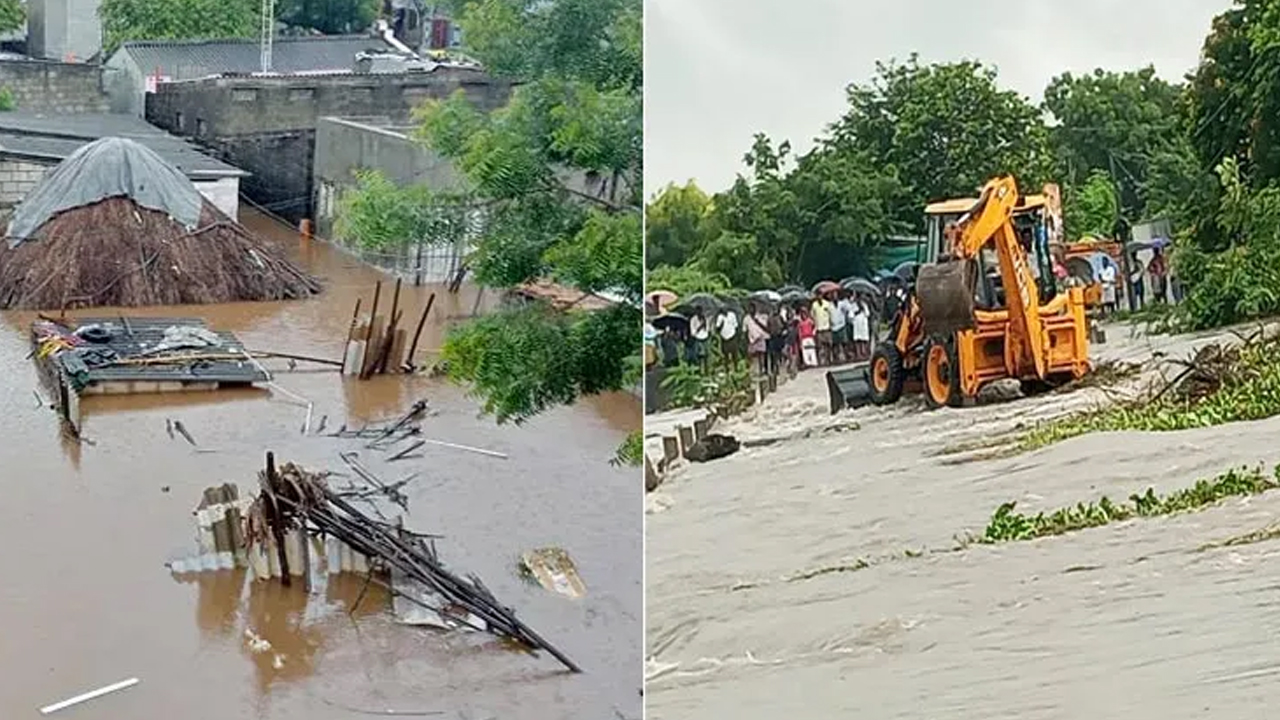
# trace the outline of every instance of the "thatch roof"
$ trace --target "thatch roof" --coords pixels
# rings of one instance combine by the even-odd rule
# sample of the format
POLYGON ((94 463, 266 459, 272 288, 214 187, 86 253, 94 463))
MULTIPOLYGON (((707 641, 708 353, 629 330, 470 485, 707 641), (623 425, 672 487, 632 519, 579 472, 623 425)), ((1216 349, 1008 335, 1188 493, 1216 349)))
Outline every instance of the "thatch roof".
POLYGON ((290 299, 318 293, 319 283, 207 201, 184 175, 146 147, 127 139, 109 138, 82 147, 47 176, 15 212, 7 243, 0 244, 0 309, 52 309, 70 306, 129 306, 189 304, 290 299))

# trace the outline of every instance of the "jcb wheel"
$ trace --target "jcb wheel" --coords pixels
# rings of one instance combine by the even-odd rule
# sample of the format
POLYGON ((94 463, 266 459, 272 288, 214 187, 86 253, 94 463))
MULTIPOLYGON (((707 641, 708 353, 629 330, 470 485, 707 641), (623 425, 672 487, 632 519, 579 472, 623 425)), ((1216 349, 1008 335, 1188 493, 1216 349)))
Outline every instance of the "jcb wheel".
POLYGON ((872 354, 868 371, 872 403, 876 405, 889 405, 898 401, 903 393, 905 373, 901 354, 892 342, 883 342, 876 347, 872 354))
POLYGON ((1052 391, 1055 388, 1053 384, 1044 380, 1036 379, 1024 379, 1020 381, 1020 389, 1024 397, 1032 397, 1052 391))
POLYGON ((945 406, 960 407, 963 403, 963 395, 960 383, 959 364, 954 342, 950 337, 934 336, 927 341, 923 350, 923 378, 925 400, 928 407, 937 408, 945 406))

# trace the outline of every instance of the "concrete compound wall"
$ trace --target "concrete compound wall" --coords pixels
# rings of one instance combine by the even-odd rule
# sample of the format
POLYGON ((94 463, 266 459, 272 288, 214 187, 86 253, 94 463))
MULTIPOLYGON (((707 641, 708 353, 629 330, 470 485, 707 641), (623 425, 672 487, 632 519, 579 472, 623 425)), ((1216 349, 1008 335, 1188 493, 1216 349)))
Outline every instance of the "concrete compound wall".
POLYGON ((356 185, 356 173, 361 170, 377 170, 398 185, 423 184, 435 189, 459 189, 464 181, 451 162, 409 137, 406 130, 389 129, 372 120, 364 121, 329 117, 318 120, 315 138, 313 189, 314 210, 317 230, 324 237, 332 237, 337 202, 345 190, 356 185))
POLYGON ((13 95, 18 110, 56 114, 95 113, 107 112, 108 102, 102 86, 100 65, 53 62, 33 60, 0 60, 0 88, 8 89, 13 95))
POLYGON ((293 221, 312 215, 314 190, 313 169, 316 130, 320 117, 380 117, 395 122, 409 122, 414 109, 427 99, 444 99, 460 89, 484 111, 503 106, 509 96, 510 86, 471 68, 442 68, 432 73, 300 75, 267 77, 222 77, 162 84, 146 98, 146 120, 172 133, 191 139, 213 150, 222 159, 253 174, 244 184, 244 191, 252 200, 293 221))

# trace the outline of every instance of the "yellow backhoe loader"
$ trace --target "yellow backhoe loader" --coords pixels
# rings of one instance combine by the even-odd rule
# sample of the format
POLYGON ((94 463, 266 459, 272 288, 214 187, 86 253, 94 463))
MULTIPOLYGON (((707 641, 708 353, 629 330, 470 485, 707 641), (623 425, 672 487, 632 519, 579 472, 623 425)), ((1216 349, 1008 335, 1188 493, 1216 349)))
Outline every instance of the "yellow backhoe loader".
POLYGON ((913 287, 892 322, 889 337, 875 348, 866 373, 871 402, 882 406, 896 402, 909 385, 920 384, 929 407, 961 406, 972 401, 986 384, 1009 378, 1020 380, 1024 393, 1039 392, 1089 373, 1088 330, 1083 292, 1079 287, 1057 288, 1047 247, 1060 218, 1051 209, 1053 194, 1020 196, 1014 178, 1006 176, 989 181, 976 201, 948 201, 927 207, 929 231, 924 256, 913 287))

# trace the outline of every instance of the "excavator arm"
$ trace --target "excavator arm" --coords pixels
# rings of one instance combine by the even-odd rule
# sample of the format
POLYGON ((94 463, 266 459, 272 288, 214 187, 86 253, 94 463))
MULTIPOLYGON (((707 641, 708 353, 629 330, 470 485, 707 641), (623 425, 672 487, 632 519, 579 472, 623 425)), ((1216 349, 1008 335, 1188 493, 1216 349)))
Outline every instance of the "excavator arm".
POLYGON ((1019 197, 1015 180, 1010 176, 994 178, 985 186, 976 204, 949 229, 947 254, 936 263, 920 267, 917 279, 917 296, 925 332, 931 335, 944 335, 973 328, 976 322, 974 314, 974 284, 977 279, 977 255, 990 243, 994 245, 1009 315, 1009 330, 1006 342, 1012 344, 1016 354, 1031 362, 1038 376, 1043 378, 1047 370, 1045 336, 1040 316, 1037 286, 1025 251, 1019 242, 1012 219, 1019 197))

